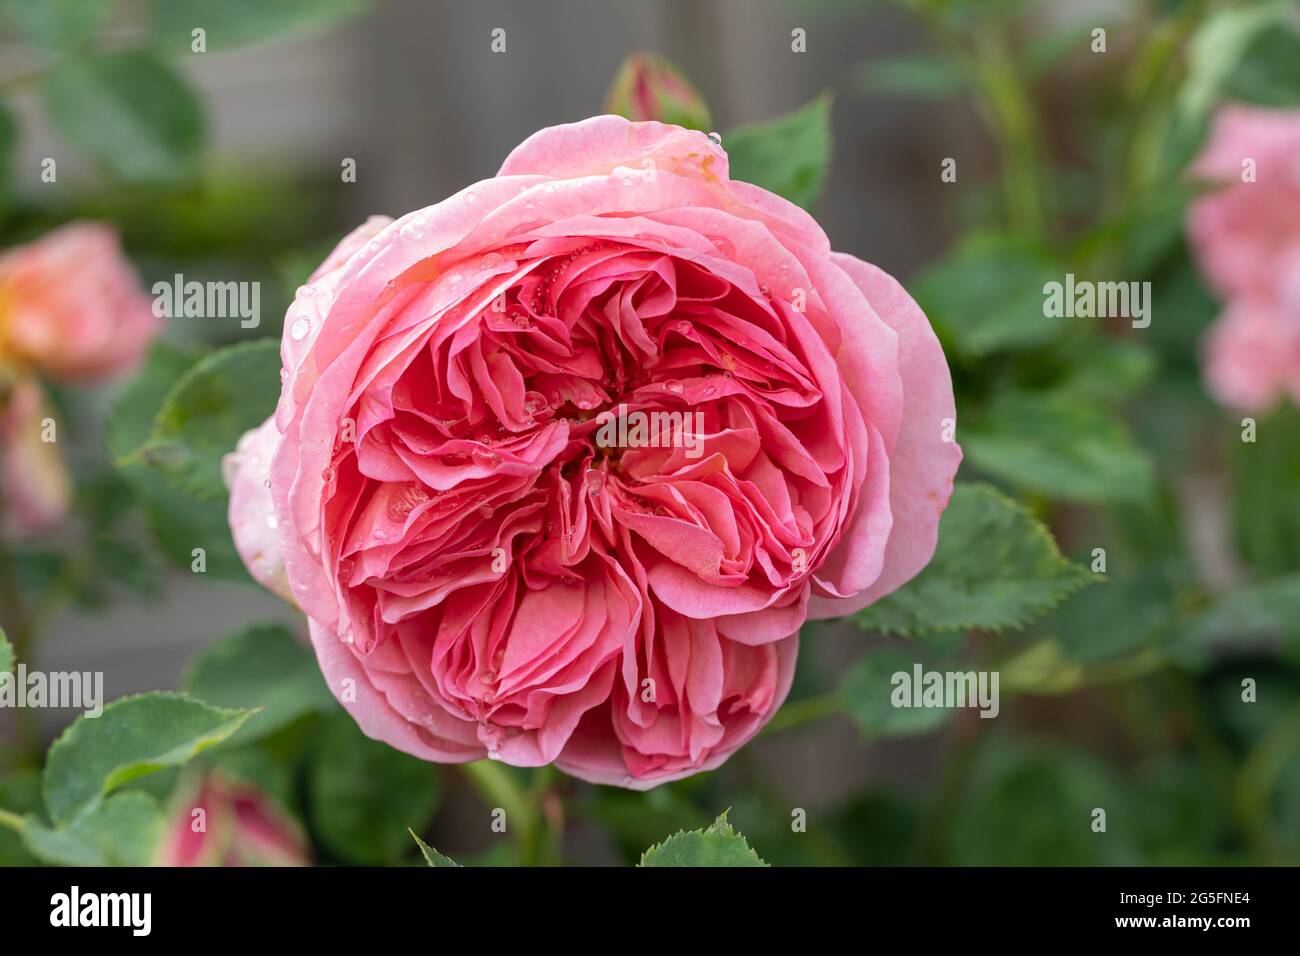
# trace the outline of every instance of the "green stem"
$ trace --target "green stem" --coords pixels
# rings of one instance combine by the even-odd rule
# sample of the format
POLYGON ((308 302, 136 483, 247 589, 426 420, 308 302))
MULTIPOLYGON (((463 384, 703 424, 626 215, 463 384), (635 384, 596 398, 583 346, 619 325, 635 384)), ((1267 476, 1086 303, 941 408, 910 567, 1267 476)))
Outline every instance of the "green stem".
POLYGON ((974 34, 973 63, 975 78, 1001 151, 1003 162, 1002 185, 1009 223, 1013 230, 1032 236, 1043 235, 1045 215, 1039 136, 1034 108, 1026 86, 1016 67, 1006 36, 1000 27, 990 25, 977 29, 974 34))
POLYGON ((499 808, 505 811, 507 832, 512 832, 520 852, 521 860, 526 865, 537 865, 541 856, 537 810, 529 796, 502 764, 491 760, 483 760, 462 765, 461 769, 489 805, 494 809, 499 808))
POLYGON ((1249 754, 1238 774, 1236 793, 1236 806, 1238 818, 1250 841, 1261 854, 1272 855, 1276 852, 1268 837, 1271 796, 1281 771, 1293 754, 1300 750, 1300 705, 1292 708, 1262 737, 1249 754))
POLYGON ((0 808, 0 825, 21 833, 26 825, 23 817, 10 811, 0 808))
MULTIPOLYGON (((0 535, 0 622, 12 646, 15 662, 30 659, 34 637, 34 628, 23 597, 15 582, 14 563, 7 541, 0 535)), ((17 732, 16 748, 20 763, 35 766, 39 764, 41 751, 39 731, 35 713, 27 708, 17 708, 14 721, 17 732)), ((8 679, 16 680, 16 674, 8 679)))

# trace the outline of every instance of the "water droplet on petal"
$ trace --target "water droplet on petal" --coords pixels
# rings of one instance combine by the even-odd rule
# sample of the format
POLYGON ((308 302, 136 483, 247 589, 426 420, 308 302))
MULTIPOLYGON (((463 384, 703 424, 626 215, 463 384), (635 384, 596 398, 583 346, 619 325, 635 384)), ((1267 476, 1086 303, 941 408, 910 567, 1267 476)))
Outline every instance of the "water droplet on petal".
POLYGON ((278 521, 274 513, 266 515, 266 523, 267 527, 273 530, 277 529, 278 525, 278 521))
POLYGON ((335 469, 330 465, 323 469, 321 476, 322 480, 325 484, 329 484, 333 482, 336 476, 335 469))
POLYGON ((304 284, 296 289, 296 297, 301 298, 312 298, 316 293, 316 288, 310 284, 304 284))
POLYGON ((291 325, 290 332, 291 337, 296 341, 300 341, 306 337, 310 329, 310 322, 305 316, 300 316, 295 319, 291 325))
POLYGON ((713 141, 716 145, 721 146, 722 138, 720 134, 716 132, 710 132, 707 134, 709 139, 713 141))
POLYGON ((679 321, 676 326, 677 331, 683 335, 688 335, 692 329, 691 323, 684 321, 679 321))
MULTIPOLYGON (((386 508, 387 517, 394 523, 404 523, 412 510, 417 506, 429 500, 429 496, 423 487, 417 484, 411 483, 404 486, 389 497, 386 508)), ((376 538, 382 537, 378 528, 375 533, 376 538)))
POLYGON ((681 382, 675 380, 671 380, 665 383, 665 388, 670 392, 674 394, 682 394, 684 391, 684 387, 681 382))

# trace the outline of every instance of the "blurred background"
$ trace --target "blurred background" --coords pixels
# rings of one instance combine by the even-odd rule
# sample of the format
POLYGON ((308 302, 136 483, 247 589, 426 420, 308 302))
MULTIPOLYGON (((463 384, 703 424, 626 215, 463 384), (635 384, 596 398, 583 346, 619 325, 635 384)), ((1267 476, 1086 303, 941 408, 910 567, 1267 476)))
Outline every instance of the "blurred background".
MULTIPOLYGON (((1300 855, 1300 685, 1293 620, 1266 601, 1220 609, 1221 596, 1297 571, 1294 510, 1300 470, 1290 436, 1240 461, 1239 417, 1214 407, 1199 380, 1198 343, 1221 307, 1192 267, 1181 229, 1191 190, 1181 170, 1203 142, 1216 103, 1253 89, 1272 107, 1299 93, 1292 4, 990 0, 986 3, 753 0, 473 0, 306 0, 283 4, 110 4, 89 34, 107 49, 145 48, 177 86, 178 133, 118 142, 95 127, 130 113, 131 96, 88 82, 79 112, 60 107, 40 79, 61 54, 48 39, 80 6, 55 3, 47 20, 18 2, 0 2, 0 90, 11 125, 0 247, 19 245, 72 218, 113 223, 146 288, 174 276, 260 282, 262 322, 254 331, 232 320, 169 319, 163 339, 181 349, 277 335, 294 290, 343 234, 371 214, 401 215, 493 174, 511 149, 538 128, 601 113, 609 84, 627 55, 647 49, 666 57, 697 87, 720 133, 792 112, 830 90, 831 165, 814 212, 835 246, 899 276, 937 322, 953 362, 960 416, 994 407, 997 388, 1053 389, 1079 368, 1114 415, 1086 453, 1071 447, 1056 464, 1067 471, 1127 463, 1149 489, 1063 489, 986 469, 969 455, 961 477, 986 477, 1019 497, 1082 564, 1100 540, 1124 578, 1086 590, 1026 632, 948 634, 919 652, 998 661, 1028 692, 1006 690, 998 721, 963 712, 942 726, 886 727, 835 703, 839 675, 900 644, 849 622, 807 626, 790 712, 719 771, 640 795, 560 780, 546 784, 563 798, 564 859, 575 864, 623 862, 675 829, 705 825, 724 809, 767 861, 791 864, 961 864, 1298 863, 1300 855), (986 348, 964 340, 968 309, 1013 310, 1052 276, 1100 258, 1158 288, 1151 335, 986 348), (1015 249, 985 259, 963 242, 992 232, 1015 249), (1179 642, 1201 610, 1220 615, 1197 630, 1193 649, 1179 642), (1218 20, 1230 11, 1267 9, 1275 21, 1218 20), (1245 676, 1269 688, 1250 706, 1239 701, 1245 676), (207 51, 194 52, 190 27, 207 25, 207 51), (1108 832, 1089 829, 1093 808, 1108 808, 1108 832), (939 178, 943 158, 957 158, 957 183, 939 178), (1132 162, 1149 131, 1156 159, 1132 162), (791 50, 794 29, 806 30, 806 53, 791 50), (491 50, 495 28, 505 29, 505 52, 491 50), (797 809, 808 817, 807 833, 790 828, 797 809), (1106 28, 1105 51, 1093 50, 1095 27, 1106 28), (1110 193, 1117 162, 1127 192, 1110 193), (340 177, 345 159, 355 160, 355 182, 340 177), (58 180, 41 178, 52 156, 58 180)), ((215 574, 191 574, 185 548, 166 541, 171 516, 139 491, 149 478, 109 465, 114 440, 104 424, 121 390, 50 387, 70 422, 59 442, 76 473, 79 518, 15 550, 22 586, 45 615, 33 667, 104 672, 105 698, 176 685, 195 653, 253 621, 302 629, 297 614, 241 577, 218 517, 207 516, 215 574)), ((484 827, 481 793, 454 769, 428 771, 440 779, 424 810, 430 843, 455 857, 494 863, 519 859, 484 827)), ((289 781, 282 800, 302 819, 321 862, 411 862, 408 845, 355 857, 314 818, 312 792, 289 781)), ((1018 433, 1047 445, 1074 420, 1026 426, 1018 433)), ((49 741, 73 715, 44 710, 40 730, 49 741)), ((1300 435, 1285 408, 1270 435, 1300 435)))

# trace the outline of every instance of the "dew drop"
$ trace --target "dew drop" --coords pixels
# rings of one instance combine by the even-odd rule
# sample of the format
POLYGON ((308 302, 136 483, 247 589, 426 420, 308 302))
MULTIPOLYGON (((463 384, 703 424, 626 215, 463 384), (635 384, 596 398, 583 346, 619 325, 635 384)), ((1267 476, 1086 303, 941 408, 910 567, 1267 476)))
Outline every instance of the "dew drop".
POLYGON ((684 387, 681 382, 675 380, 671 380, 665 383, 665 388, 670 392, 674 394, 682 394, 684 391, 684 387))
POLYGON ((266 523, 267 527, 273 530, 277 529, 278 525, 278 521, 274 513, 266 515, 266 523))
POLYGON ((722 138, 720 134, 716 132, 710 132, 707 134, 709 139, 713 141, 716 145, 721 146, 722 138))
POLYGON ((296 289, 296 298, 312 298, 316 293, 316 288, 310 284, 304 284, 296 289))
POLYGON ((280 371, 280 379, 282 384, 287 382, 289 377, 289 373, 287 369, 283 368, 280 371))
MULTIPOLYGON (((404 486, 389 497, 386 508, 387 517, 394 523, 403 523, 414 508, 425 501, 429 500, 429 496, 422 486, 412 483, 404 486)), ((378 528, 375 533, 376 538, 382 537, 378 528)))
POLYGON ((684 321, 679 321, 676 326, 677 331, 683 335, 688 335, 692 329, 691 323, 684 321))
POLYGON ((291 337, 296 341, 300 341, 305 338, 309 331, 310 327, 310 323, 308 319, 302 315, 295 319, 291 325, 290 332, 291 337))
POLYGON ((332 466, 328 466, 322 470, 321 477, 323 482, 328 485, 334 481, 336 476, 335 470, 332 466))

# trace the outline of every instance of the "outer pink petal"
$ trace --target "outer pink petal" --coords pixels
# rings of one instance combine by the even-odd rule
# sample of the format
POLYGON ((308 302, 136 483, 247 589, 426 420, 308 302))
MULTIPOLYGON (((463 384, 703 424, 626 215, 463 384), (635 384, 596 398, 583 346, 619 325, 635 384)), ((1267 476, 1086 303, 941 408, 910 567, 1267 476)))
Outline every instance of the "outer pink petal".
POLYGON ((962 455, 959 444, 943 440, 946 422, 957 420, 950 373, 939 342, 922 310, 896 280, 876 267, 848 255, 835 253, 831 259, 858 285, 876 312, 898 334, 900 371, 903 382, 903 412, 898 437, 890 453, 890 503, 894 518, 882 572, 873 585, 855 596, 841 600, 814 597, 810 603, 810 620, 851 614, 892 592, 925 568, 936 547, 939 519, 949 500, 962 455))
POLYGON ((486 758, 487 750, 480 745, 464 742, 474 738, 474 723, 461 720, 443 712, 432 712, 426 725, 415 724, 398 712, 376 686, 353 650, 331 631, 309 618, 309 632, 322 672, 331 691, 367 736, 425 760, 448 763, 460 763, 486 758))
POLYGON ((236 549, 253 579, 296 607, 287 578, 271 491, 267 483, 271 462, 279 445, 280 437, 273 416, 257 428, 249 431, 240 440, 235 451, 226 455, 221 463, 230 493, 228 516, 236 549))
POLYGON ((501 167, 498 176, 541 175, 565 179, 607 174, 619 166, 647 172, 660 170, 719 183, 727 178, 728 164, 725 152, 704 133, 656 122, 632 122, 619 116, 601 115, 578 122, 545 128, 532 135, 512 151, 501 167))

